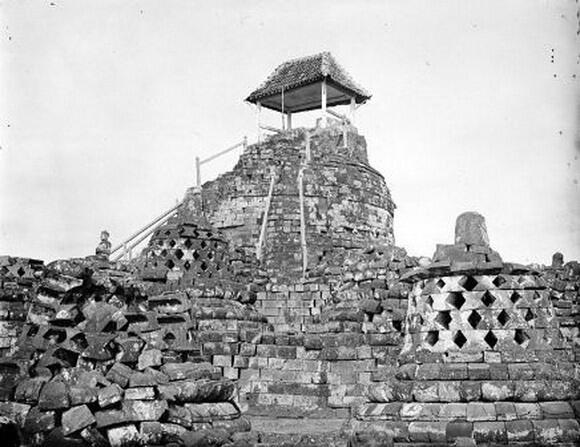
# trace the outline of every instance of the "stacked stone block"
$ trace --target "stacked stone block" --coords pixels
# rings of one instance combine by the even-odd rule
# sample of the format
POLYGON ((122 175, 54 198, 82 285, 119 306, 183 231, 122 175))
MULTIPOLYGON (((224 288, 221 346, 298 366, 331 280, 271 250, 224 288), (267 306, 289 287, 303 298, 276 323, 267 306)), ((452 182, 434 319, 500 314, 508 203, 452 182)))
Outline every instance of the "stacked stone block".
MULTIPOLYGON (((377 371, 368 390, 369 402, 360 406, 352 425, 356 431, 376 430, 388 433, 397 442, 404 444, 424 443, 443 445, 456 442, 467 442, 485 445, 577 445, 580 440, 580 426, 577 421, 578 378, 573 356, 565 347, 545 282, 538 274, 522 266, 504 263, 479 257, 487 242, 483 237, 479 239, 482 249, 475 248, 473 243, 459 255, 448 254, 448 259, 411 272, 406 278, 414 284, 408 307, 405 340, 400 358, 401 366, 377 371)), ((460 228, 457 240, 465 236, 460 228)), ((460 216, 459 221, 471 216, 460 216)))
POLYGON ((365 139, 358 135, 355 128, 349 128, 345 146, 342 127, 332 126, 325 129, 287 131, 269 138, 264 142, 248 146, 233 170, 202 186, 202 205, 193 200, 187 206, 191 209, 203 209, 212 225, 221 230, 234 245, 254 251, 259 240, 271 179, 275 178, 274 190, 267 222, 263 256, 265 266, 271 273, 284 271, 284 278, 301 276, 302 255, 300 224, 300 196, 298 184, 299 170, 303 172, 304 210, 308 265, 315 266, 333 252, 365 247, 369 242, 393 243, 392 224, 394 205, 382 176, 368 165, 365 139))
POLYGON ((25 258, 15 258, 1 255, 0 260, 0 357, 14 352, 17 340, 25 321, 28 308, 39 282, 44 275, 44 265, 42 261, 25 258))

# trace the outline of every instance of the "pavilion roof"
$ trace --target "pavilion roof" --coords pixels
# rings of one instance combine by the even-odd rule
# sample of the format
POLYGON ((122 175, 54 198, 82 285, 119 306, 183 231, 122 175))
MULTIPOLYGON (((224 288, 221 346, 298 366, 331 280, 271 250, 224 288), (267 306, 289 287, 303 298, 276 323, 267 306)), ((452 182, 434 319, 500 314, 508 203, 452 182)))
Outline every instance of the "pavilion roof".
MULTIPOLYGON (((329 52, 322 52, 314 55, 295 59, 285 62, 278 66, 264 82, 245 99, 252 103, 262 102, 263 99, 277 95, 281 95, 282 91, 286 93, 305 86, 318 83, 325 79, 328 84, 350 96, 355 98, 356 103, 363 103, 372 97, 369 93, 355 82, 347 72, 340 66, 329 52)), ((347 103, 343 98, 339 104, 347 103)))

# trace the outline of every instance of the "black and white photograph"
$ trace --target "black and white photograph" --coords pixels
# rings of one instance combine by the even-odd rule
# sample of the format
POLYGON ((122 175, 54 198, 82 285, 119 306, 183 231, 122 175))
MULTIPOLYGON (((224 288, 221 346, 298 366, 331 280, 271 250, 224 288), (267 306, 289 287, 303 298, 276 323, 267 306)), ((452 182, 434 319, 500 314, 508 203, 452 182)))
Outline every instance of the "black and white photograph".
POLYGON ((580 441, 580 2, 571 0, 0 0, 0 447, 577 447, 580 441))

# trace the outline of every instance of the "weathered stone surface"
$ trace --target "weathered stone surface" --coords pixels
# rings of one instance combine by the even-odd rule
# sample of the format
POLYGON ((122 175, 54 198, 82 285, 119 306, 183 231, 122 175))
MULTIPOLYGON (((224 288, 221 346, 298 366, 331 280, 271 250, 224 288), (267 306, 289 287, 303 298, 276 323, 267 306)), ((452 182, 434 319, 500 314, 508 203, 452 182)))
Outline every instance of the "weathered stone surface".
POLYGON ((158 349, 150 349, 142 352, 138 360, 138 369, 143 370, 149 367, 158 366, 162 365, 162 352, 158 349))
POLYGON ((67 387, 65 383, 53 381, 45 384, 40 393, 38 405, 41 410, 55 410, 68 408, 70 404, 67 387))
POLYGON ((455 243, 458 244, 489 246, 489 238, 487 234, 487 229, 485 219, 481 214, 474 212, 465 212, 457 217, 455 229, 455 243))
POLYGON ((124 447, 134 445, 139 445, 141 440, 139 432, 135 425, 130 424, 118 427, 108 429, 107 434, 109 442, 112 447, 124 447))
POLYGON ((116 403, 121 401, 123 396, 123 390, 120 386, 116 384, 112 384, 98 391, 98 403, 101 408, 105 408, 116 403))
POLYGON ((131 400, 125 400, 122 404, 123 411, 128 415, 129 419, 136 422, 147 421, 158 421, 168 408, 167 402, 164 400, 149 401, 131 400))
POLYGON ((79 405, 81 406, 73 407, 62 414, 62 426, 63 434, 67 436, 93 424, 95 420, 94 416, 86 405, 79 405))

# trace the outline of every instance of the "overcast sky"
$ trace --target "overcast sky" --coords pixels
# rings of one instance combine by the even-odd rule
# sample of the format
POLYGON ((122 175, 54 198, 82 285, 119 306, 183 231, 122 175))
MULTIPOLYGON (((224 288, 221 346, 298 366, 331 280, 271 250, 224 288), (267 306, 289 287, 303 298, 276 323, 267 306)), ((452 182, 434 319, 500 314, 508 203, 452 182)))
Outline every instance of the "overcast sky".
MULTIPOLYGON (((115 244, 182 198, 186 188, 194 184, 194 157, 208 155, 239 141, 243 135, 255 139, 255 115, 243 100, 281 61, 328 50, 374 97, 358 110, 357 125, 368 141, 370 163, 384 175, 397 205, 395 216, 395 241, 414 255, 432 255, 436 243, 452 243, 455 217, 464 210, 477 210, 486 216, 492 246, 509 261, 549 263, 552 252, 560 249, 567 260, 580 257, 580 139, 578 123, 578 23, 575 0, 468 1, 202 1, 4 0, 0 4, 0 253, 50 259, 92 254, 101 229, 108 229, 115 244)), ((239 152, 213 163, 204 174, 207 179, 232 167, 239 152)), ((266 113, 266 119, 278 125, 278 116, 266 113)), ((297 123, 313 124, 313 118, 307 116, 297 123)))

